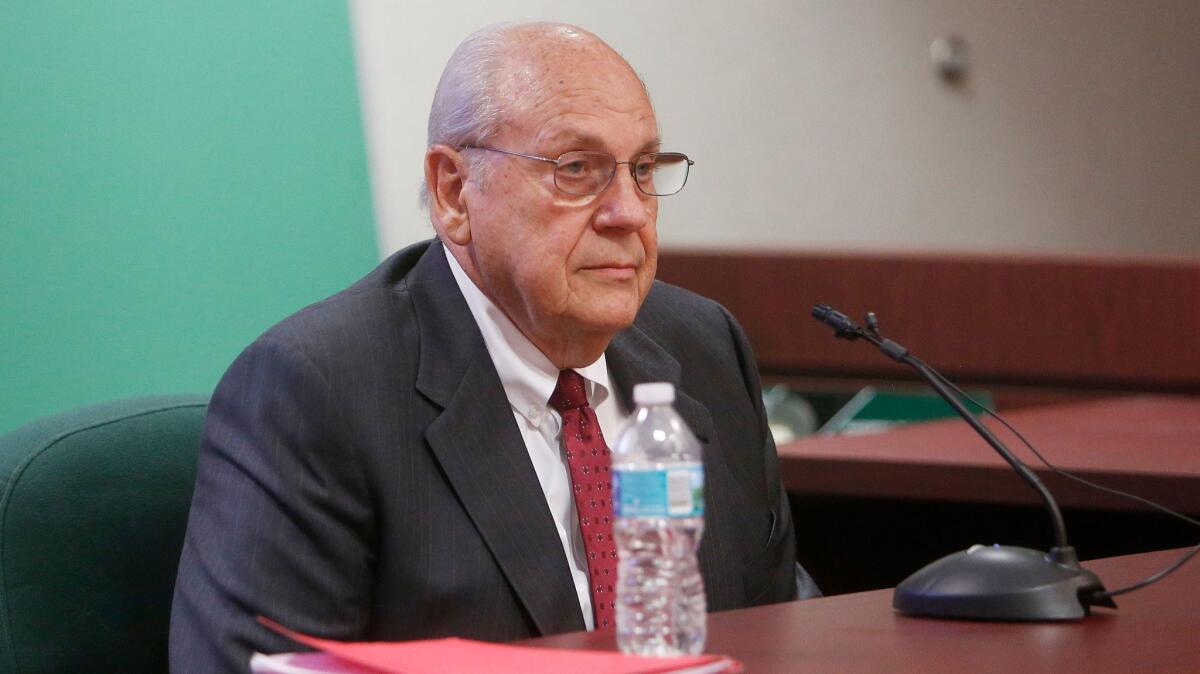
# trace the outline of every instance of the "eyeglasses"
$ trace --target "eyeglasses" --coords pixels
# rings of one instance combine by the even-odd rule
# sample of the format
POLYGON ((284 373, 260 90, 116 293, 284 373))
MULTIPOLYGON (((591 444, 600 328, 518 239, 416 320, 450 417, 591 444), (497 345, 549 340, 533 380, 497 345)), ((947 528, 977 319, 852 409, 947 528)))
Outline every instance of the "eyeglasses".
POLYGON ((618 165, 627 165, 639 191, 649 196, 667 196, 679 192, 685 185, 690 168, 695 162, 682 153, 642 153, 632 161, 622 162, 607 153, 595 151, 572 151, 564 153, 555 159, 515 152, 491 147, 466 145, 459 148, 484 150, 554 164, 554 178, 556 187, 566 193, 581 196, 598 194, 606 189, 613 179, 618 165))

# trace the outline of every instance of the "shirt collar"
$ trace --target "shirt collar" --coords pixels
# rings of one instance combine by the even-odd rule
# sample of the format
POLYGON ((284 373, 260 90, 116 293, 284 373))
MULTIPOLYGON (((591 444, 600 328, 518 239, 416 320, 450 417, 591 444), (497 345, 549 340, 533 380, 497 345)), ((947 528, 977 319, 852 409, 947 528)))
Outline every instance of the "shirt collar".
MULTIPOLYGON (((471 280, 448 249, 443 246, 446 257, 456 282, 482 335, 507 397, 514 411, 534 425, 538 425, 547 408, 548 401, 556 386, 559 370, 471 280)), ((602 352, 600 357, 590 365, 575 369, 586 381, 589 402, 594 408, 607 399, 612 389, 605 356, 602 352)))

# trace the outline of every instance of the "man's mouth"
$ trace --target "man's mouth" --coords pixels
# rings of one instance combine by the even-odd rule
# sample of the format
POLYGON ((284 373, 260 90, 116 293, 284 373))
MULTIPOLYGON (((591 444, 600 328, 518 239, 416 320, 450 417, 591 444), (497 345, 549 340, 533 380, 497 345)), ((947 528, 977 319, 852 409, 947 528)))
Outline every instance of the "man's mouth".
POLYGON ((636 274, 637 266, 630 263, 600 263, 602 264, 588 265, 582 268, 582 271, 600 275, 606 278, 617 279, 633 278, 636 274))

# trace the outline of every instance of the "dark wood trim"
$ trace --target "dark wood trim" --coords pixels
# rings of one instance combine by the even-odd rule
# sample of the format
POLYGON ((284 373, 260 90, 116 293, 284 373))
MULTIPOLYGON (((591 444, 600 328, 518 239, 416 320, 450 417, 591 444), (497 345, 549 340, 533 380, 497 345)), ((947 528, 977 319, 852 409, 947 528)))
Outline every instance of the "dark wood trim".
POLYGON ((828 303, 859 318, 867 310, 877 311, 886 335, 907 346, 949 376, 963 382, 1053 388, 1200 393, 1200 261, 1183 259, 894 253, 792 253, 786 254, 662 251, 658 278, 718 300, 732 311, 747 331, 765 376, 912 379, 912 375, 866 345, 834 340, 829 331, 808 317, 814 303, 828 303))

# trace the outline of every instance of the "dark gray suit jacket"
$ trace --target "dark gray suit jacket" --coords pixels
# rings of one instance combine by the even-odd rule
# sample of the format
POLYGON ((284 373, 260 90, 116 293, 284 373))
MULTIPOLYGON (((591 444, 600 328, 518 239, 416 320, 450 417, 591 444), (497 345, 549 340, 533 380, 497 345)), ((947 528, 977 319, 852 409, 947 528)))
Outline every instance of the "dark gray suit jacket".
MULTIPOLYGON (((585 628, 583 618, 550 511, 486 347, 436 241, 401 250, 352 287, 279 323, 246 349, 228 370, 213 395, 202 440, 197 481, 175 593, 171 630, 171 664, 175 672, 245 671, 251 651, 301 650, 254 622, 259 613, 302 632, 344 640, 397 640, 453 635, 486 640, 509 640, 585 628)), ((710 611, 796 598, 794 537, 787 497, 780 484, 775 448, 766 426, 755 362, 741 330, 722 306, 678 288, 656 282, 633 325, 616 336, 605 354, 619 395, 628 409, 634 383, 669 380, 677 386, 676 408, 703 444, 706 479, 706 527, 699 554, 710 611)))

